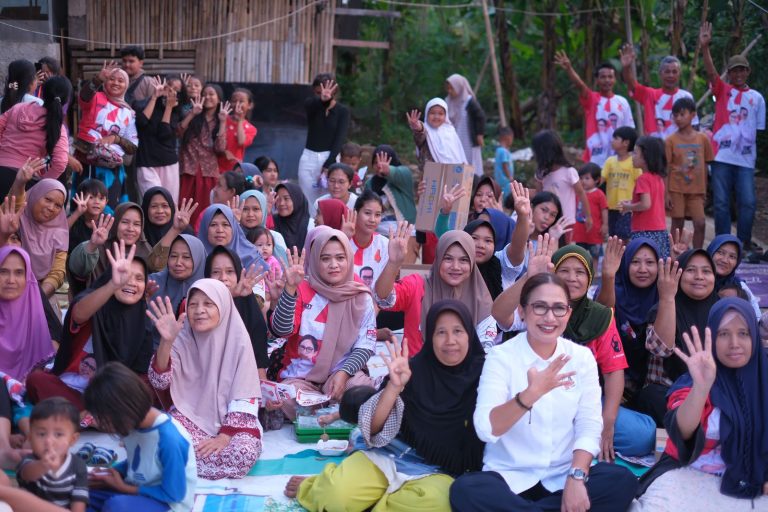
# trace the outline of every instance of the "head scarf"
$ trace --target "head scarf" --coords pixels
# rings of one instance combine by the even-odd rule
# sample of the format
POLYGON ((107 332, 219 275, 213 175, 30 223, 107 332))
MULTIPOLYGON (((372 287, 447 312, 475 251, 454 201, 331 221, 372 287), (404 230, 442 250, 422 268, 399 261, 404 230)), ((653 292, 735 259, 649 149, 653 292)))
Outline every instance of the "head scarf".
MULTIPOLYGON (((502 283, 502 272, 501 263, 495 255, 491 255, 491 258, 486 263, 477 263, 477 266, 492 298, 494 301, 503 290, 502 283)), ((484 226, 489 228, 495 240, 496 236, 493 225, 488 221, 480 219, 468 223, 463 230, 471 236, 479 227, 484 226)))
POLYGON ((191 327, 190 322, 186 320, 171 349, 173 374, 170 389, 173 402, 180 412, 211 437, 217 435, 227 413, 230 402, 237 399, 252 399, 261 397, 260 384, 257 367, 249 335, 243 322, 235 307, 231 294, 224 283, 213 279, 201 279, 194 284, 187 295, 187 305, 194 290, 200 290, 216 304, 220 317, 219 324, 210 331, 197 334, 191 327))
POLYGON ((421 326, 425 326, 427 313, 432 305, 441 299, 456 299, 469 306, 469 311, 475 326, 490 316, 493 300, 478 268, 475 261, 474 241, 468 233, 458 230, 449 230, 439 238, 434 259, 429 275, 425 281, 425 293, 422 301, 421 326), (469 257, 471 266, 468 278, 457 287, 453 287, 444 282, 440 276, 439 268, 447 250, 457 243, 469 257))
MULTIPOLYGON (((123 217, 129 210, 134 209, 139 213, 142 225, 136 247, 135 257, 144 260, 148 258, 152 250, 152 246, 147 242, 143 229, 146 222, 143 211, 138 204, 131 202, 126 202, 118 205, 115 209, 113 226, 110 231, 109 237, 106 243, 99 247, 99 258, 94 270, 87 280, 87 285, 92 287, 92 283, 111 268, 106 251, 112 251, 114 242, 120 244, 117 235, 118 227, 123 217)), ((127 245, 127 250, 131 247, 127 245)))
POLYGON ((293 212, 287 217, 282 217, 278 215, 273 216, 275 230, 281 234, 285 240, 286 246, 290 252, 294 246, 300 250, 304 247, 304 243, 306 236, 310 217, 309 210, 309 204, 301 189, 298 185, 291 183, 281 183, 274 188, 276 193, 282 188, 286 189, 293 202, 293 212))
POLYGON ((385 153, 390 159, 390 166, 400 166, 402 165, 393 147, 385 144, 381 144, 376 147, 373 153, 373 160, 381 153, 385 153))
MULTIPOLYGON (((718 299, 717 293, 713 290, 709 296, 699 300, 689 297, 683 290, 682 283, 680 283, 675 299, 676 326, 675 337, 675 345, 687 354, 687 348, 682 337, 682 333, 690 333, 691 327, 696 326, 700 333, 704 332, 710 311, 712 307, 718 299)), ((677 357, 669 357, 664 359, 664 367, 668 377, 673 381, 687 371, 685 363, 677 357)), ((689 262, 693 256, 700 255, 706 258, 714 273, 715 267, 709 254, 703 249, 691 249, 678 257, 679 268, 684 272, 689 262)), ((655 320, 655 312, 649 317, 655 320)))
MULTIPOLYGON (((730 234, 723 234, 715 237, 711 242, 706 249, 710 257, 714 258, 715 252, 727 243, 733 243, 737 248, 737 262, 733 270, 727 275, 723 276, 715 275, 715 292, 717 292, 726 285, 739 284, 742 280, 736 276, 736 271, 743 257, 743 245, 739 238, 730 234)), ((717 270, 715 265, 715 272, 717 270)))
MULTIPOLYGON (((132 305, 121 303, 113 294, 109 299, 91 318, 91 337, 94 355, 98 368, 109 362, 117 360, 138 374, 146 374, 153 351, 152 335, 145 321, 147 306, 143 293, 140 300, 132 305)), ((75 304, 91 293, 110 282, 112 275, 111 265, 90 287, 75 298, 68 311, 64 323, 65 327, 63 339, 56 356, 53 372, 58 375, 65 371, 77 356, 73 333, 70 328, 73 321, 71 317, 75 304)), ((134 257, 133 261, 141 264, 144 270, 145 284, 147 280, 147 264, 142 258, 134 257)))
POLYGON ((347 237, 342 231, 326 229, 316 234, 306 257, 309 262, 307 266, 307 280, 312 289, 329 301, 327 319, 321 347, 314 366, 307 376, 307 380, 318 383, 326 382, 332 368, 347 354, 354 344, 364 313, 372 306, 369 289, 365 284, 355 281, 352 249, 347 237), (347 271, 341 283, 332 286, 323 281, 320 274, 320 257, 322 249, 332 240, 338 240, 345 250, 348 264, 347 271))
POLYGON ((457 133, 448 116, 448 108, 446 102, 440 98, 434 98, 426 104, 424 115, 424 128, 426 132, 426 138, 431 155, 434 161, 439 163, 454 164, 463 164, 468 162, 464 152, 463 147, 457 133), (437 128, 431 127, 427 121, 429 110, 434 106, 439 106, 446 110, 446 115, 444 123, 437 128))
MULTIPOLYGON (((254 294, 250 294, 244 297, 233 297, 234 304, 241 317, 249 335, 258 366, 263 369, 269 366, 269 360, 267 354, 267 326, 263 315, 254 294)), ((242 263, 238 256, 224 246, 216 246, 205 260, 204 277, 211 278, 213 260, 215 256, 222 254, 228 256, 233 265, 238 283, 241 277, 242 263)))
POLYGON ((223 214, 232 228, 232 239, 226 247, 239 256, 246 269, 255 263, 257 272, 261 272, 267 270, 267 266, 262 257, 259 249, 247 239, 240 225, 236 220, 232 211, 228 206, 221 204, 214 204, 206 208, 202 215, 198 237, 202 242, 207 254, 211 253, 213 246, 208 239, 208 229, 213 219, 217 213, 223 214))
POLYGON ((180 281, 171 276, 167 263, 163 270, 159 272, 151 274, 150 278, 158 285, 158 289, 152 298, 152 300, 157 297, 169 297, 174 308, 177 309, 185 297, 191 286, 198 280, 203 278, 204 270, 204 265, 206 261, 206 252, 203 244, 198 238, 188 234, 182 234, 177 237, 172 244, 171 247, 178 241, 185 242, 191 253, 193 264, 193 270, 191 275, 186 280, 180 281))
POLYGON ((104 93, 111 102, 118 106, 131 109, 131 106, 127 103, 125 99, 125 95, 130 85, 130 80, 128 75, 123 69, 119 68, 115 68, 109 73, 109 77, 111 77, 115 74, 119 74, 123 77, 126 88, 120 96, 111 96, 105 86, 104 93))
POLYGON ((644 247, 648 247, 653 251, 655 260, 659 259, 659 249, 655 242, 648 238, 642 237, 631 240, 627 245, 625 252, 622 258, 615 282, 615 311, 617 323, 621 326, 628 321, 631 325, 638 326, 646 324, 648 313, 658 302, 658 294, 656 281, 646 288, 639 288, 630 282, 629 267, 637 252, 644 247))
POLYGON ((176 211, 176 207, 172 196, 168 190, 162 187, 157 186, 149 189, 144 193, 141 206, 145 219, 143 232, 148 243, 152 246, 156 245, 170 229, 173 225, 173 221, 176 211), (158 225, 152 224, 149 215, 149 208, 152 198, 158 194, 163 196, 170 206, 171 212, 170 218, 166 224, 162 225, 158 225))
MULTIPOLYGON (((267 218, 269 214, 267 207, 267 201, 266 197, 261 191, 255 190, 248 190, 240 195, 241 203, 244 203, 248 198, 253 197, 258 201, 263 213, 262 220, 260 226, 267 227, 267 218)), ((273 255, 281 262, 286 263, 287 259, 285 243, 280 234, 270 229, 273 235, 273 255)), ((254 230, 257 228, 248 228, 241 225, 241 227, 248 240, 254 240, 254 230)))
POLYGON ((514 230, 516 224, 515 221, 502 211, 491 208, 486 208, 479 214, 488 216, 490 222, 493 226, 496 238, 494 250, 497 251, 503 250, 511 241, 514 230))
POLYGON ((477 399, 477 390, 485 359, 485 353, 476 333, 475 323, 466 305, 458 300, 441 300, 433 304, 427 314, 425 335, 423 349, 409 361, 413 375, 400 396, 405 404, 403 420, 400 431, 405 441, 430 463, 438 465, 449 473, 454 475, 481 469, 484 445, 478 438, 474 428, 473 415, 477 399), (456 366, 445 366, 437 358, 434 351, 433 341, 437 320, 445 312, 452 312, 459 316, 468 336, 468 351, 464 360, 456 366))
MULTIPOLYGON (((497 201, 501 200, 502 191, 499 185, 492 177, 488 176, 484 176, 480 177, 476 176, 473 179, 473 188, 471 197, 472 201, 470 207, 470 214, 474 208, 474 199, 479 189, 483 185, 489 185, 492 189, 494 196, 497 201)), ((480 213, 477 211, 476 215, 480 213)))
POLYGON ((238 166, 246 177, 246 179, 250 177, 252 182, 254 177, 258 176, 259 177, 263 177, 261 170, 255 165, 251 163, 245 162, 241 162, 236 165, 238 166))
POLYGON ((457 94, 456 98, 449 95, 445 98, 448 108, 447 113, 452 123, 457 127, 464 119, 467 102, 475 95, 467 79, 463 76, 459 74, 452 74, 446 80, 457 94))
POLYGON ((62 193, 63 202, 66 202, 67 195, 65 187, 58 180, 50 179, 42 179, 29 189, 27 199, 28 206, 22 213, 20 219, 20 227, 22 246, 28 254, 31 264, 32 272, 38 280, 44 279, 51 270, 57 252, 62 251, 67 252, 69 244, 69 230, 65 211, 63 207, 58 215, 48 222, 40 223, 35 220, 32 212, 36 203, 43 199, 45 195, 54 190, 62 193))
MULTIPOLYGON (((564 337, 582 345, 586 344, 604 334, 611 324, 613 314, 611 309, 589 299, 586 294, 580 298, 571 297, 572 314, 564 332, 564 337)), ((583 264, 588 274, 587 288, 591 285, 593 280, 593 262, 589 252, 577 245, 571 244, 560 249, 553 254, 552 259, 556 272, 559 266, 568 258, 575 258, 583 264)))
POLYGON ((721 410, 720 432, 721 453, 726 466, 721 483, 721 493, 740 498, 754 498, 762 494, 762 489, 768 469, 768 360, 759 340, 757 318, 753 308, 749 302, 739 298, 726 298, 720 300, 711 308, 707 324, 712 332, 713 342, 712 346, 717 367, 716 378, 710 392, 711 403, 721 410), (717 354, 715 339, 717 331, 725 315, 730 311, 734 311, 744 319, 750 331, 752 354, 746 365, 736 369, 729 368, 722 364, 717 354), (742 487, 741 482, 747 483, 742 487))
POLYGON ((323 219, 323 224, 328 226, 333 229, 340 230, 342 226, 344 216, 348 214, 348 209, 346 205, 343 201, 332 198, 319 201, 318 203, 318 207, 323 219))
POLYGON ((25 250, 14 246, 7 245, 0 248, 0 264, 2 264, 11 253, 18 253, 25 262, 25 288, 20 297, 12 301, 0 300, 0 370, 14 379, 23 382, 31 370, 50 359, 55 353, 52 343, 38 283, 32 271, 30 259, 25 250))

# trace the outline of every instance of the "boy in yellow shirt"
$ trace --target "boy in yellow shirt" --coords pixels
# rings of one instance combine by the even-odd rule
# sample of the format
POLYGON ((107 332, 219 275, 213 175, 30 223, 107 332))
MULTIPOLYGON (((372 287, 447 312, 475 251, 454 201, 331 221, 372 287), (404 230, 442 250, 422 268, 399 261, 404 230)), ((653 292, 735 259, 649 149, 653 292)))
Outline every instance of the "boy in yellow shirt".
POLYGON ((631 154, 634 149, 634 145, 637 138, 637 133, 634 128, 623 126, 614 130, 611 142, 611 146, 616 155, 608 158, 605 162, 602 169, 602 178, 606 186, 605 190, 608 208, 608 228, 610 236, 617 236, 626 242, 630 239, 631 227, 631 213, 620 213, 619 204, 623 201, 631 201, 636 179, 643 173, 640 169, 633 167, 631 154))

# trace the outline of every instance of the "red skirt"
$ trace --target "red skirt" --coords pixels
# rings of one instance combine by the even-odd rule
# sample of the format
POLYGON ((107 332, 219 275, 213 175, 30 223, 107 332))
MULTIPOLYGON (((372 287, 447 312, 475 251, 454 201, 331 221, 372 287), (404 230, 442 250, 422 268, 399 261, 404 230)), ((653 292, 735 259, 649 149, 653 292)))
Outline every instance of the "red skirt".
POLYGON ((196 175, 181 174, 180 185, 179 202, 184 199, 191 198, 199 205, 192 215, 190 225, 197 226, 199 216, 210 204, 210 191, 217 185, 218 177, 203 177, 199 171, 196 175))

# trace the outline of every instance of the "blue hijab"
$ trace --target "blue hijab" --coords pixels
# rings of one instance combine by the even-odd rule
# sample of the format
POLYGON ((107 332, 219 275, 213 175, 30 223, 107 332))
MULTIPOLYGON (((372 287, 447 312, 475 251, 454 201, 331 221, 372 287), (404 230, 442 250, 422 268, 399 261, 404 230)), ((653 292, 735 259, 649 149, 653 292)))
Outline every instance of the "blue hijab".
POLYGON ((634 326, 639 326, 646 323, 648 313, 658 302, 658 294, 656 282, 645 288, 639 288, 632 283, 629 276, 629 268, 632 260, 636 254, 642 247, 646 246, 654 252, 656 261, 659 257, 659 250, 657 244, 649 238, 641 237, 632 240, 628 243, 617 273, 615 283, 615 312, 617 323, 620 329, 627 322, 634 326))
POLYGON ((495 244, 494 251, 499 251, 505 248, 510 243, 516 222, 503 212, 496 209, 486 208, 480 213, 487 215, 493 228, 495 235, 495 244))
POLYGON ((729 234, 722 234, 715 237, 706 249, 710 256, 713 258, 716 251, 721 248, 724 244, 729 243, 736 245, 737 249, 737 262, 735 267, 728 275, 722 276, 716 274, 715 279, 715 292, 717 292, 726 285, 739 284, 743 281, 736 276, 736 270, 741 262, 743 255, 743 246, 741 241, 736 236, 729 234))
POLYGON ((244 268, 249 269, 252 264, 256 264, 256 272, 262 272, 270 269, 264 261, 258 248, 247 239, 240 225, 236 220, 232 211, 228 206, 221 204, 212 204, 204 210, 201 221, 198 236, 206 250, 206 254, 210 254, 214 247, 210 242, 207 235, 208 229, 214 217, 218 213, 222 213, 232 227, 233 233, 232 239, 226 247, 240 257, 244 268))

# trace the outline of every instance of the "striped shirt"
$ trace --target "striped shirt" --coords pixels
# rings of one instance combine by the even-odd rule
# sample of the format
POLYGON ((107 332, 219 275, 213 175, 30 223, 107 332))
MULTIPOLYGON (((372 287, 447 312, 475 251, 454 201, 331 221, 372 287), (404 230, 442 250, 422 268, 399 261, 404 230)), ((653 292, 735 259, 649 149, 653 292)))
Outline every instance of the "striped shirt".
POLYGON ((78 457, 74 457, 67 453, 67 457, 59 469, 55 472, 50 471, 46 473, 37 481, 24 481, 21 476, 23 467, 32 462, 40 460, 33 455, 29 455, 23 458, 16 469, 19 486, 44 500, 61 507, 68 508, 73 501, 79 501, 87 504, 89 500, 87 470, 85 462, 78 457))

